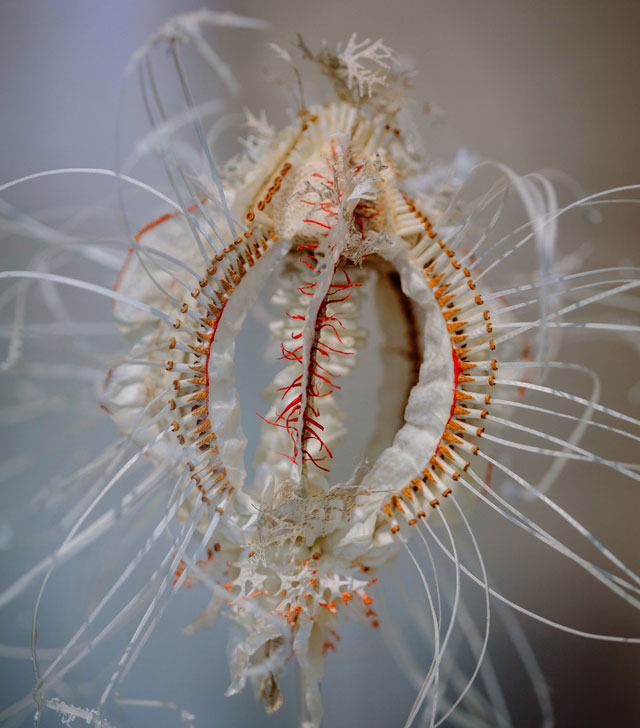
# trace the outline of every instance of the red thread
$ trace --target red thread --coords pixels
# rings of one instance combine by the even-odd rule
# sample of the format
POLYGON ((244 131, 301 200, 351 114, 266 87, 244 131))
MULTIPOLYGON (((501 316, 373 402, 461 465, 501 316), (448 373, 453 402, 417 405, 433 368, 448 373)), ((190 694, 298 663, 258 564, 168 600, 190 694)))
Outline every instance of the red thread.
MULTIPOLYGON (((322 462, 334 456, 323 438, 324 427, 320 421, 320 412, 313 402, 331 394, 340 387, 334 381, 336 375, 319 361, 320 357, 330 360, 332 355, 353 355, 353 353, 328 344, 320 339, 325 328, 333 332, 339 344, 343 344, 338 330, 345 328, 339 318, 340 312, 329 313, 328 305, 347 301, 353 288, 362 284, 353 283, 343 266, 347 262, 340 258, 334 270, 333 277, 316 317, 306 377, 306 400, 303 396, 302 388, 305 378, 303 373, 296 375, 291 383, 280 388, 281 399, 285 400, 296 389, 301 390, 277 415, 274 421, 270 421, 259 415, 267 423, 285 429, 289 435, 293 446, 293 456, 281 453, 295 463, 298 456, 298 439, 300 434, 302 461, 311 463, 320 470, 329 472, 322 462), (318 452, 313 454, 306 445, 311 442, 317 443, 318 452), (339 283, 336 279, 339 270, 345 280, 339 283)), ((291 349, 282 344, 280 358, 302 364, 303 358, 303 344, 291 349)), ((306 295, 311 295, 316 282, 305 282, 296 289, 306 295)), ((305 322, 307 316, 287 314, 289 318, 305 322)), ((302 334, 293 332, 290 338, 295 341, 302 339, 302 334)))
MULTIPOLYGON (((459 381, 459 377, 462 371, 462 367, 458 357, 452 346, 452 354, 454 374, 453 400, 451 405, 449 418, 446 425, 453 419, 457 398, 457 389, 459 381)), ((443 438, 441 437, 435 449, 434 455, 437 455, 439 449, 443 438)))

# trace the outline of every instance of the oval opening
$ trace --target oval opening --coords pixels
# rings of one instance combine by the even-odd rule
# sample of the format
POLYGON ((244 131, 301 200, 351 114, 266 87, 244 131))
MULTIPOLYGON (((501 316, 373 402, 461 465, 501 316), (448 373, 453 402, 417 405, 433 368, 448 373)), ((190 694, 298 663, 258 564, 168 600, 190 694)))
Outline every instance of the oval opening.
MULTIPOLYGON (((326 476, 330 484, 348 481, 360 465, 371 465, 385 447, 389 446, 404 420, 403 415, 409 392, 417 380, 421 357, 418 329, 411 303, 401 290, 399 276, 392 266, 376 257, 366 262, 362 269, 354 269, 354 275, 362 285, 358 292, 357 315, 350 317, 349 325, 356 323, 362 340, 357 347, 354 364, 346 374, 332 378, 337 387, 333 395, 343 414, 343 432, 331 449, 333 457, 322 462, 330 471, 326 476)), ((286 306, 274 304, 274 295, 284 279, 280 267, 269 279, 259 294, 242 327, 236 341, 234 372, 241 408, 242 426, 248 441, 244 457, 249 489, 254 481, 256 464, 254 460, 261 434, 272 425, 265 424, 259 415, 266 417, 271 403, 264 400, 262 393, 288 363, 282 359, 281 338, 272 335, 273 322, 286 318, 286 306)), ((322 425, 323 402, 319 399, 317 404, 322 425)), ((287 279, 286 285, 294 288, 301 283, 287 279)), ((344 355, 334 355, 334 367, 344 355)), ((322 361, 331 370, 332 361, 322 361)), ((294 453, 291 445, 286 454, 294 453)))

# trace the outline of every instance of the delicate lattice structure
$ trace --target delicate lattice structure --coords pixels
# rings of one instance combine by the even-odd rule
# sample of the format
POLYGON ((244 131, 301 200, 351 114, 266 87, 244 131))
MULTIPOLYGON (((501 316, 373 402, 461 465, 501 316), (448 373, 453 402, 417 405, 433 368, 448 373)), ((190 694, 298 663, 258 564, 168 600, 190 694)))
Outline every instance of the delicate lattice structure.
MULTIPOLYGON (((304 727, 319 728, 322 718, 320 686, 324 657, 337 649, 342 619, 354 618, 374 630, 384 625, 374 590, 383 568, 406 550, 421 579, 422 610, 431 617, 432 658, 406 725, 424 712, 431 726, 441 724, 469 696, 461 725, 509 725, 491 668, 483 676, 490 700, 472 688, 488 648, 490 595, 528 614, 532 613, 493 590, 467 516, 470 502, 481 500, 521 529, 574 562, 636 608, 639 578, 545 493, 568 460, 587 460, 638 481, 638 466, 595 455, 577 444, 588 423, 626 439, 640 437, 590 420, 595 411, 637 427, 638 420, 536 380, 532 372, 566 366, 552 360, 554 328, 582 326, 556 319, 638 285, 638 281, 601 278, 607 270, 560 274, 554 267, 557 209, 555 195, 544 176, 519 177, 508 170, 480 201, 467 205, 457 196, 471 165, 463 153, 452 168, 434 166, 418 155, 400 120, 408 74, 384 42, 350 39, 344 48, 312 52, 300 38, 297 50, 331 80, 333 92, 325 102, 306 104, 300 73, 290 53, 274 47, 281 60, 294 67, 302 107, 279 132, 261 115, 248 112, 241 154, 217 165, 175 49, 189 43, 232 89, 234 77, 202 38, 203 25, 260 26, 228 14, 199 11, 165 23, 135 57, 149 118, 161 121, 139 149, 159 151, 177 201, 158 195, 174 207, 130 236, 131 248, 112 290, 43 272, 11 273, 81 288, 113 299, 113 317, 130 345, 128 356, 108 367, 101 404, 117 424, 125 443, 140 448, 86 508, 59 550, 0 596, 0 606, 20 593, 40 573, 47 572, 33 622, 37 706, 98 725, 111 725, 101 716, 157 623, 170 597, 184 586, 204 585, 212 592, 208 608, 187 631, 206 628, 224 611, 233 623, 229 639, 230 695, 250 682, 270 713, 283 705, 279 679, 289 660, 297 660, 304 699, 304 727), (41 676, 36 660, 37 612, 44 587, 55 566, 106 532, 162 481, 171 484, 166 510, 108 592, 41 676), (105 639, 129 613, 143 612, 106 683, 95 711, 43 696, 48 679, 59 680, 71 668, 91 626, 110 599, 166 533, 173 541, 157 569, 99 636, 105 639), (242 426, 238 343, 250 313, 270 334, 269 365, 278 370, 263 391, 265 404, 255 417, 257 437, 249 443, 242 426), (540 499, 618 570, 615 574, 573 552, 491 488, 494 467, 524 491, 540 499), (459 601, 461 573, 478 584, 486 613, 484 635, 466 627, 464 634, 474 665, 468 681, 446 651, 457 620, 471 622, 459 601), (531 390, 583 406, 583 416, 559 413, 576 428, 564 439, 515 421, 514 410, 556 416, 553 410, 520 401, 531 390), (176 121, 167 116, 148 57, 156 45, 169 48, 187 109, 176 121), (104 495, 137 460, 148 460, 152 471, 117 507, 77 533, 104 495), (497 445, 557 459, 536 488, 489 450, 497 445), (514 286, 487 275, 527 244, 536 247, 540 270, 514 286), (384 371, 381 384, 366 390, 375 414, 354 419, 347 396, 374 367, 384 371), (492 241, 506 196, 514 188, 528 217, 523 226, 492 241), (455 572, 453 595, 446 607, 430 544, 436 544, 455 572), (459 523, 473 549, 475 570, 459 555, 452 526, 459 523), (174 137, 183 126, 193 127, 198 146, 187 153, 174 137), (498 427, 543 440, 555 449, 496 435, 498 427), (580 275, 578 300, 562 305, 562 287, 580 275), (410 543, 418 540, 426 548, 432 587, 410 543), (531 322, 518 316, 535 305, 540 317, 531 322), (346 451, 350 472, 342 473, 335 462, 346 451)), ((265 352, 251 351, 251 372, 258 380, 266 367, 265 352)), ((535 661, 520 648, 529 678, 539 686, 535 661)), ((546 692, 536 686, 543 715, 548 716, 546 692)), ((625 334, 638 329, 620 323, 625 334)), ((185 723, 194 717, 180 708, 185 723)))
MULTIPOLYGON (((468 269, 458 262, 455 251, 444 243, 428 213, 430 199, 411 199, 401 189, 406 152, 401 134, 388 115, 366 115, 356 104, 340 103, 309 108, 294 124, 276 136, 245 182, 232 192, 232 214, 245 224, 207 263, 188 301, 183 304, 167 347, 172 357, 166 367, 174 379, 175 396, 169 400, 174 430, 201 501, 238 533, 232 546, 214 535, 219 550, 200 567, 212 576, 223 572, 230 610, 247 631, 247 642, 236 646, 240 688, 243 671, 264 663, 260 692, 271 710, 280 704, 274 655, 299 651, 303 633, 330 649, 340 610, 358 610, 375 628, 380 623, 367 590, 376 568, 396 554, 395 534, 437 508, 476 459, 497 368, 490 315, 468 269), (350 436, 344 427, 336 390, 347 387, 363 340, 358 288, 382 266, 393 269, 423 329, 416 336, 426 350, 405 410, 405 424, 358 482, 331 482, 332 449, 350 436), (258 447, 258 464, 264 474, 261 484, 244 483, 229 347, 259 289, 270 275, 278 276, 283 320, 278 326, 283 369, 270 389, 274 400, 264 420, 262 443, 258 447), (242 491, 248 486, 252 505, 248 507, 242 491), (283 622, 274 628, 274 616, 283 622)), ((185 220, 176 216, 162 219, 139 231, 140 240, 153 233, 158 247, 185 228, 185 220)), ((209 216, 218 229, 223 224, 205 201, 191 212, 195 228, 206 230, 209 216)), ((120 278, 119 290, 126 290, 141 276, 132 259, 120 278)), ((318 716, 317 696, 311 689, 309 710, 318 716)), ((119 399, 114 381, 111 402, 119 399)))

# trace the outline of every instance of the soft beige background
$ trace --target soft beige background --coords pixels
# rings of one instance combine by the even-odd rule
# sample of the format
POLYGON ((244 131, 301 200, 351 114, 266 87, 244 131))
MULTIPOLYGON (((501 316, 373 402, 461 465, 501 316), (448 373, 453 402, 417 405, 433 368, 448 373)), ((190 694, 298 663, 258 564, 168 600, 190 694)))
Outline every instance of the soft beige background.
MULTIPOLYGON (((445 110, 444 125, 427 132, 438 153, 447 154, 462 145, 482 155, 503 161, 519 172, 554 166, 571 174, 589 192, 640 180, 639 94, 640 42, 640 4, 634 0, 546 2, 542 0, 465 0, 368 2, 280 0, 206 3, 269 19, 274 27, 268 38, 286 45, 299 29, 314 46, 324 37, 331 45, 355 31, 361 36, 380 37, 416 61, 415 98, 445 110)), ((161 20, 174 12, 201 7, 201 1, 120 0, 113 2, 55 0, 6 0, 0 7, 0 173, 3 181, 30 172, 58 166, 113 166, 118 80, 131 53, 161 20)), ((640 662, 638 649, 582 641, 523 620, 550 683, 560 726, 634 726, 640 724, 637 693, 640 662)), ((501 541, 499 529, 485 536, 487 560, 522 602, 568 623, 599 631, 640 635, 637 615, 571 572, 556 569, 556 556, 532 563, 501 541)), ((599 474, 593 483, 566 483, 558 498, 638 570, 637 489, 599 474)), ((632 209, 612 213, 604 225, 588 234, 595 249, 594 262, 614 265, 626 259, 638 260, 638 214, 632 209)), ((264 36, 244 36, 241 45, 222 32, 217 37, 225 53, 234 55, 246 94, 242 101, 255 107, 270 104, 263 81, 264 36)), ((634 411, 626 399, 629 348, 613 363, 593 348, 583 347, 574 354, 589 358, 605 375, 605 400, 622 409, 634 411)), ((12 199, 30 211, 66 199, 63 182, 54 189, 36 188, 12 199)), ((233 707, 216 694, 209 703, 216 706, 214 725, 234 725, 233 707)), ((367 703, 367 675, 350 673, 346 662, 342 676, 367 703)), ((20 251, 2 249, 2 267, 14 267, 20 251)), ((329 705, 327 725, 342 725, 339 712, 329 705)), ((335 697, 339 687, 332 677, 326 694, 335 697)), ((130 129, 144 129, 143 121, 129 118, 130 129)), ((521 725, 533 725, 525 712, 520 714, 521 725)), ((518 684, 508 686, 517 703, 518 684)), ((218 650, 216 664, 226 672, 218 650)), ((252 720, 262 720, 259 708, 252 720)), ((367 724, 376 725, 374 712, 367 724)))

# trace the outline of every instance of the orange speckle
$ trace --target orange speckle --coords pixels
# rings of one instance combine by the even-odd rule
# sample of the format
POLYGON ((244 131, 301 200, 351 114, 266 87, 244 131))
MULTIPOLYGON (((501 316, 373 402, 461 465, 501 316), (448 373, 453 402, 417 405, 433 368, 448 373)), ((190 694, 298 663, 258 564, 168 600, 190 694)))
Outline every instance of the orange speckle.
POLYGON ((328 651, 331 650, 336 651, 336 646, 332 643, 328 641, 327 641, 323 643, 322 651, 323 657, 327 655, 328 651))
POLYGON ((268 596, 269 594, 270 593, 266 590, 256 589, 250 594, 248 598, 253 598, 261 594, 268 596))
POLYGON ((337 613, 336 604, 335 606, 335 601, 331 601, 333 602, 319 602, 319 606, 326 608, 330 613, 335 614, 337 613))

